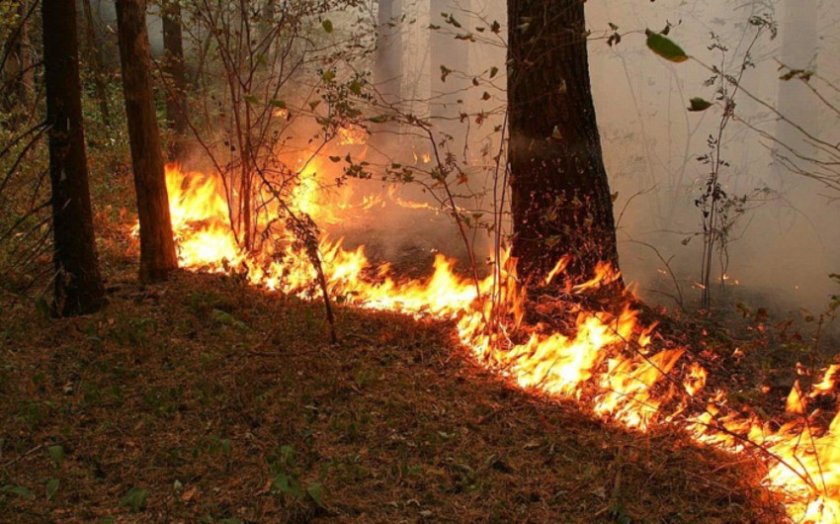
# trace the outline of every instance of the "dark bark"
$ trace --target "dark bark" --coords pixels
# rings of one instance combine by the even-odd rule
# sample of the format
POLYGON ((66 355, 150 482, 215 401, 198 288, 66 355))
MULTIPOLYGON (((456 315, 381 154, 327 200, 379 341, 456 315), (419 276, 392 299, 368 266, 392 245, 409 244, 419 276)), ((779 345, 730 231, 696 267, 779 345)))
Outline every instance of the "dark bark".
POLYGON ((187 85, 183 45, 181 10, 178 2, 167 2, 162 5, 163 27, 163 39, 165 54, 162 66, 167 81, 166 98, 166 108, 167 124, 175 132, 175 137, 169 151, 171 160, 177 159, 183 150, 185 137, 189 128, 187 119, 186 92, 187 85))
POLYGON ((74 0, 49 0, 42 3, 44 58, 49 145, 52 212, 53 216, 55 283, 54 311, 59 315, 68 316, 93 312, 101 308, 105 302, 103 285, 99 270, 92 219, 82 115, 74 0))
POLYGON ((151 63, 147 30, 145 22, 145 2, 141 0, 116 0, 117 21, 123 85, 139 218, 141 252, 140 277, 142 281, 156 281, 165 279, 169 271, 177 268, 177 256, 172 232, 167 190, 165 182, 164 164, 152 90, 151 63))
POLYGON ((590 279, 598 261, 606 261, 619 268, 611 196, 604 164, 590 84, 583 0, 509 0, 509 66, 508 89, 512 207, 514 233, 512 254, 519 259, 520 275, 533 282, 544 277, 564 254, 573 256, 568 275, 575 281, 590 279))
POLYGON ((87 49, 87 56, 88 64, 91 70, 94 83, 95 93, 98 102, 100 115, 104 124, 110 127, 110 110, 108 105, 107 84, 106 80, 107 76, 103 63, 101 52, 101 47, 96 36, 96 32, 93 13, 90 0, 82 0, 85 19, 85 30, 87 49))

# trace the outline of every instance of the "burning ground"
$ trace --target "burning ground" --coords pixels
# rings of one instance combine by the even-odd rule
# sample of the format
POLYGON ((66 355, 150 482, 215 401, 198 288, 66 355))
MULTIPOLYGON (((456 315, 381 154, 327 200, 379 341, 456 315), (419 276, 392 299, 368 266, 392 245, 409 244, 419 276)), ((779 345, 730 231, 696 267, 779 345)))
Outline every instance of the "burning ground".
MULTIPOLYGON (((319 518, 371 521, 416 520, 553 520, 778 522, 788 517, 805 522, 832 522, 837 515, 838 493, 834 383, 837 367, 818 373, 798 369, 800 378, 776 409, 771 401, 736 402, 737 385, 721 379, 715 356, 699 337, 663 335, 654 323, 642 320, 631 296, 612 312, 584 306, 573 297, 616 279, 607 265, 587 283, 560 287, 553 298, 536 294, 531 317, 523 321, 524 294, 513 265, 501 259, 484 279, 474 281, 455 270, 455 261, 438 254, 430 276, 412 279, 368 259, 363 248, 345 250, 340 242, 321 237, 319 246, 324 281, 338 310, 339 345, 327 345, 318 280, 307 246, 277 228, 255 251, 240 251, 215 179, 198 173, 184 173, 173 167, 166 174, 181 266, 200 274, 183 273, 165 287, 139 288, 132 284, 136 252, 130 224, 114 225, 105 258, 110 274, 112 304, 102 315, 51 323, 26 306, 14 308, 4 338, 6 411, 2 503, 22 519, 86 520, 114 515, 137 519, 289 521, 319 518)), ((293 193, 293 208, 318 216, 324 204, 303 185, 293 193)), ((718 354, 736 354, 743 349, 721 342, 718 354)), ((551 274, 563 279, 563 259, 551 274)))
POLYGON ((359 521, 363 522, 430 521, 776 522, 783 518, 778 498, 759 485, 763 474, 752 459, 719 453, 691 442, 682 432, 662 428, 646 433, 627 431, 582 412, 576 403, 540 397, 479 366, 470 350, 459 344, 451 323, 339 306, 337 313, 342 344, 328 345, 321 306, 243 286, 237 276, 180 274, 164 286, 141 288, 134 283, 136 267, 110 252, 111 304, 105 312, 85 318, 55 321, 41 317, 27 305, 4 312, 1 384, 3 437, 0 484, 7 487, 0 496, 2 521, 19 522, 185 521, 198 522, 359 521), (50 479, 57 479, 57 488, 49 495, 50 479))

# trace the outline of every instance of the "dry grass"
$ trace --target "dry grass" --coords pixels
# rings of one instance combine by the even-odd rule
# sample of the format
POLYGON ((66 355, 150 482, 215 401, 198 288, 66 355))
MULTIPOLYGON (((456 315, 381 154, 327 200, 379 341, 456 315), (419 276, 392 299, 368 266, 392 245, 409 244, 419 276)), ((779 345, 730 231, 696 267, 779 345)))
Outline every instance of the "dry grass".
POLYGON ((340 346, 328 345, 320 306, 255 291, 228 277, 181 273, 164 286, 138 289, 129 266, 112 279, 111 305, 100 314, 75 320, 47 320, 29 306, 4 307, 0 343, 0 519, 5 522, 514 522, 775 522, 782 519, 777 503, 758 485, 756 465, 690 445, 680 434, 638 434, 609 427, 567 404, 540 399, 481 369, 452 338, 450 326, 339 307, 340 346))

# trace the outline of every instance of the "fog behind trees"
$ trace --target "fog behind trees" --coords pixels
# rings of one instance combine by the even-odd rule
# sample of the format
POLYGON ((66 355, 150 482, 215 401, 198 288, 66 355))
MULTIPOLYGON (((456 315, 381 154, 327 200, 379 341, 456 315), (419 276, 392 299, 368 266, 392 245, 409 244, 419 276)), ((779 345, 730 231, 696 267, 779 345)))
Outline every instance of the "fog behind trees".
MULTIPOLYGON (((686 110, 691 97, 715 100, 715 87, 703 85, 712 74, 694 62, 675 64, 659 58, 645 46, 644 29, 660 31, 671 23, 670 36, 692 56, 711 66, 722 64, 719 49, 709 49, 714 33, 727 51, 723 64, 726 74, 738 74, 755 31, 748 20, 755 15, 776 21, 779 34, 773 39, 768 31, 752 47, 752 64, 743 75, 743 88, 772 106, 800 126, 836 145, 840 139, 836 114, 828 110, 799 80, 783 81, 781 66, 814 71, 832 82, 840 82, 840 40, 834 27, 840 19, 840 5, 829 1, 776 0, 747 2, 736 5, 725 0, 640 2, 623 0, 587 1, 587 24, 591 32, 590 67, 598 119, 619 225, 621 263, 628 282, 639 282, 639 291, 646 299, 673 306, 677 293, 670 271, 677 278, 685 303, 696 302, 702 244, 702 214, 694 201, 701 196, 709 167, 697 159, 708 152, 707 139, 720 125, 721 107, 693 113, 686 110), (610 47, 606 41, 613 32, 612 23, 624 37, 610 47)), ((736 98, 736 115, 757 130, 735 120, 727 127, 721 156, 729 165, 721 170, 721 183, 728 196, 748 196, 742 214, 734 213, 726 246, 727 258, 715 256, 713 276, 719 283, 720 269, 725 266, 727 289, 729 300, 771 304, 788 309, 800 306, 820 310, 836 290, 828 275, 840 269, 840 211, 836 191, 789 169, 773 157, 772 150, 781 148, 768 135, 807 155, 810 147, 797 132, 762 105, 741 94, 736 98)), ((439 64, 456 70, 458 57, 466 54, 467 74, 462 81, 453 73, 442 88, 461 94, 464 109, 472 114, 487 110, 489 123, 480 130, 470 129, 474 152, 484 146, 492 128, 503 120, 504 90, 491 91, 492 100, 481 100, 486 87, 470 87, 468 79, 497 66, 504 73, 505 51, 487 32, 477 33, 475 27, 494 20, 506 23, 504 5, 495 2, 463 1, 448 4, 462 28, 455 28, 421 2, 404 0, 403 40, 406 44, 404 98, 440 100, 439 64), (444 41, 448 51, 442 61, 434 52, 436 39, 444 41), (467 33, 479 37, 477 43, 454 38, 467 33)), ((503 73, 493 84, 504 87, 503 73)))
MULTIPOLYGON (((831 29, 840 21, 840 5, 828 0, 756 0, 735 5, 727 0, 660 1, 599 0, 587 2, 591 78, 605 159, 615 203, 622 271, 645 299, 671 307, 679 297, 687 307, 696 305, 702 253, 702 211, 694 202, 701 196, 709 167, 697 159, 709 151, 707 140, 720 124, 721 107, 693 113, 686 110, 691 97, 715 100, 715 87, 703 85, 712 74, 695 62, 676 64, 659 58, 645 46, 644 29, 659 31, 671 24, 669 37, 706 65, 721 66, 720 50, 709 48, 715 35, 727 51, 723 64, 726 74, 738 73, 755 29, 748 23, 751 16, 768 17, 776 22, 779 34, 773 39, 768 32, 755 43, 743 81, 744 88, 804 128, 835 144, 840 141, 837 119, 799 80, 781 81, 781 65, 813 71, 840 86, 840 35, 831 29), (609 35, 620 32, 622 41, 608 45, 609 35)), ((772 156, 777 140, 807 155, 811 148, 796 131, 761 104, 739 94, 735 111, 739 121, 729 123, 722 146, 722 158, 729 164, 721 170, 721 185, 728 196, 747 196, 743 213, 734 213, 724 257, 715 255, 713 274, 716 295, 729 301, 820 310, 837 290, 828 275, 840 271, 840 195, 816 181, 795 173, 772 156), (719 288, 722 267, 726 275, 726 291, 719 288)), ((388 0, 367 5, 373 23, 386 24, 391 51, 371 54, 371 62, 392 63, 396 52, 399 80, 378 78, 379 87, 398 90, 403 111, 431 118, 439 132, 454 136, 446 147, 460 153, 466 140, 472 163, 485 166, 499 146, 499 134, 493 130, 504 123, 506 11, 503 2, 471 0, 388 0), (488 73, 493 68, 500 70, 491 82, 473 85, 471 79, 488 73), (380 2, 389 7, 393 17, 377 17, 380 2), (498 35, 488 30, 494 20, 502 25, 498 35), (442 80, 441 65, 452 71, 442 80), (472 116, 464 121, 458 118, 461 112, 472 116), (451 14, 456 24, 441 15, 451 14)), ((489 191, 488 170, 480 171, 469 185, 474 192, 489 191)), ((431 244, 443 243, 448 235, 433 225, 415 236, 432 235, 431 244)), ((150 33, 153 49, 160 47, 160 21, 150 15, 150 33)), ((389 225, 403 229, 417 227, 410 219, 397 217, 389 225)), ((421 192, 400 189, 413 198, 423 199, 421 192)), ((394 141, 389 149, 405 148, 405 141, 394 141)), ((101 12, 106 23, 112 14, 101 12)))

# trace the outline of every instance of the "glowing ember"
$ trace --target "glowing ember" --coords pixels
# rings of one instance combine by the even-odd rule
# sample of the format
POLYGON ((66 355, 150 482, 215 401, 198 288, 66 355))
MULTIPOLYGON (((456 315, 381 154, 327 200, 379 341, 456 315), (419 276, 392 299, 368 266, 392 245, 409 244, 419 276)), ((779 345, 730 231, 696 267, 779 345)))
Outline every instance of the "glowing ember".
MULTIPOLYGON (((809 419, 808 400, 832 392, 839 366, 833 366, 810 392, 802 392, 798 382, 786 401, 791 421, 775 430, 755 416, 732 413, 722 392, 713 394, 704 410, 693 404, 706 386, 707 373, 683 347, 657 351, 651 347, 652 326, 646 329, 639 325, 636 312, 628 308, 616 315, 578 311, 573 334, 532 332, 506 336, 503 329, 491 331, 487 327, 491 312, 511 321, 508 329, 515 329, 522 317, 523 290, 516 287, 514 268, 508 261, 497 261, 501 278, 495 306, 485 299, 494 291, 492 276, 477 284, 453 272, 454 262, 441 255, 435 259, 434 274, 426 280, 396 279, 387 266, 372 268, 362 247, 350 252, 339 243, 323 240, 319 246, 330 294, 359 307, 456 320, 459 340, 473 351, 479 361, 504 373, 521 386, 539 393, 574 398, 597 415, 642 431, 658 423, 680 423, 695 441, 736 453, 763 448, 760 457, 768 466, 765 484, 782 495, 790 516, 798 522, 828 523, 840 521, 840 415, 822 431, 809 419)), ((231 228, 222 185, 216 178, 167 168, 167 179, 173 223, 183 268, 242 272, 252 284, 306 298, 316 298, 315 285, 316 275, 305 253, 289 238, 277 238, 268 249, 246 255, 240 251, 231 228)), ((315 161, 302 169, 298 187, 294 191, 291 207, 323 220, 339 219, 320 202, 315 161)), ((601 264, 594 278, 570 291, 580 292, 614 282, 619 276, 608 264, 601 264)), ((569 261, 561 259, 546 281, 557 278, 569 261)), ((372 199, 361 203, 368 208, 381 205, 381 200, 372 199)), ((347 129, 349 144, 356 136, 347 129)))

